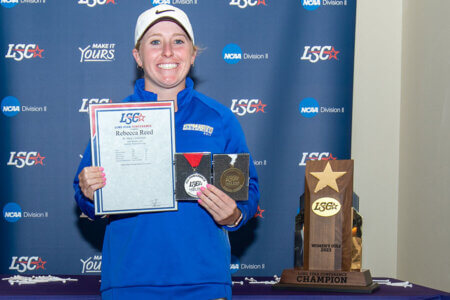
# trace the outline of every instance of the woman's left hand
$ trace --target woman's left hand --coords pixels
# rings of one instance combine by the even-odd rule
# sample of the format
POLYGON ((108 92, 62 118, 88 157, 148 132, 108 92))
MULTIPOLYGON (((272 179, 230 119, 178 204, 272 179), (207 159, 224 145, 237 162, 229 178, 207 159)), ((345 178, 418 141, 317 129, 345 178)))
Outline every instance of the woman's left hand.
POLYGON ((207 188, 203 188, 196 194, 199 198, 198 203, 209 212, 217 224, 222 225, 228 225, 232 226, 239 219, 241 215, 241 211, 237 207, 235 200, 234 200, 222 191, 213 185, 209 184, 208 183, 207 188))

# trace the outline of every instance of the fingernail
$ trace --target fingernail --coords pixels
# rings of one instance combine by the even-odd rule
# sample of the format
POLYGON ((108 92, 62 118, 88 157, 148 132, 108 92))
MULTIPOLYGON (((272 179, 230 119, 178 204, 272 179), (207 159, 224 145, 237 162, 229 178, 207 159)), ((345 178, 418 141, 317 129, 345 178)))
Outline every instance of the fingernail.
POLYGON ((206 188, 210 188, 211 185, 209 184, 205 185, 208 187, 206 188))
POLYGON ((105 169, 102 167, 100 167, 100 171, 103 171, 105 169))
POLYGON ((202 202, 202 200, 200 199, 198 199, 198 203, 201 204, 202 202))
POLYGON ((200 189, 202 191, 206 190, 204 189, 206 188, 202 186, 200 189))
POLYGON ((106 178, 103 178, 103 182, 106 182, 106 178))
POLYGON ((202 193, 199 191, 197 192, 197 196, 201 196, 202 193))
POLYGON ((106 176, 105 173, 102 173, 102 177, 105 177, 106 176))

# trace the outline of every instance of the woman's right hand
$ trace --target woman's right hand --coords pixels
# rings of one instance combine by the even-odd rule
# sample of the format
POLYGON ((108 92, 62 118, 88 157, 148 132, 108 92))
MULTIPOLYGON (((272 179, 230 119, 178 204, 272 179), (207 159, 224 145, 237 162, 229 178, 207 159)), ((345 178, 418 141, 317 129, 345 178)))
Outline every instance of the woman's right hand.
POLYGON ((104 168, 102 167, 94 167, 86 167, 82 170, 78 176, 79 181, 79 185, 84 196, 88 198, 92 201, 94 200, 94 193, 97 189, 102 188, 106 185, 106 178, 103 172, 104 168))

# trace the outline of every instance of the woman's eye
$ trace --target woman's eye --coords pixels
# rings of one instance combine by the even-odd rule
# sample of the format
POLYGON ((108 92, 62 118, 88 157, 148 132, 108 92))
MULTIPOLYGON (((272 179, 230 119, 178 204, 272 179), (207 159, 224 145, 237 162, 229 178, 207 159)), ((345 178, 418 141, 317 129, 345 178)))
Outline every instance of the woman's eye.
POLYGON ((159 45, 160 43, 160 41, 158 40, 153 40, 149 43, 152 45, 159 45))
POLYGON ((184 40, 178 39, 177 38, 174 42, 176 43, 174 44, 184 44, 184 40))

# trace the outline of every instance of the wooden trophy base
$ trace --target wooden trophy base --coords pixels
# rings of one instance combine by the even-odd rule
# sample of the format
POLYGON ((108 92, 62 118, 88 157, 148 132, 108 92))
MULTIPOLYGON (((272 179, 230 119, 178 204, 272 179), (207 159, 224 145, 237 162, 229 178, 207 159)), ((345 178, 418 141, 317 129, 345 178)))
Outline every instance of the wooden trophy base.
POLYGON ((356 293, 371 293, 378 288, 378 284, 373 282, 371 275, 369 270, 365 270, 352 272, 340 271, 323 271, 296 269, 285 269, 282 274, 280 282, 272 287, 278 289, 285 289, 309 291, 347 292, 356 293))

